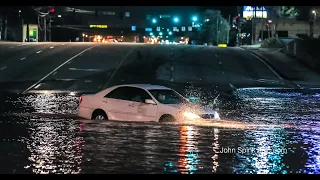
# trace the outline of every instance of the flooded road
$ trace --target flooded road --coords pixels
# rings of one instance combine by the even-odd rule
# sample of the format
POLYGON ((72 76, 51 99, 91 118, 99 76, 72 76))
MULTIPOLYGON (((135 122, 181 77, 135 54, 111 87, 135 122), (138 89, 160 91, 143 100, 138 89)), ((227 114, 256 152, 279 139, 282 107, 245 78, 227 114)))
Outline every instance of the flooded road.
POLYGON ((0 101, 4 103, 0 107, 0 173, 144 173, 226 173, 257 174, 266 173, 270 174, 305 173, 316 174, 320 173, 320 100, 320 90, 260 89, 240 89, 235 92, 233 97, 229 98, 222 97, 218 99, 218 104, 221 118, 245 124, 263 124, 264 128, 244 128, 220 127, 205 125, 175 124, 110 122, 99 122, 79 119, 75 116, 78 98, 76 94, 51 94, 47 93, 18 95, 14 94, 1 94, 0 101), (289 123, 292 128, 281 126, 289 123))

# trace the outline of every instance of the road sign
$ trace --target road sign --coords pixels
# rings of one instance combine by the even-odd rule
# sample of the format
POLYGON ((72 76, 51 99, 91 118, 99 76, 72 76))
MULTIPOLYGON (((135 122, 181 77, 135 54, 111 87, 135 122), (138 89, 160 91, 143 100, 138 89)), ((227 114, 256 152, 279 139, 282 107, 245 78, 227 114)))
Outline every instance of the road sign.
POLYGON ((145 28, 145 31, 152 31, 152 28, 145 28))
POLYGON ((181 29, 181 31, 185 31, 185 27, 183 26, 181 29))
POLYGON ((132 31, 136 31, 136 26, 132 26, 131 29, 132 31))
POLYGON ((192 31, 192 27, 190 25, 188 28, 188 31, 192 31))
POLYGON ((177 27, 173 27, 173 31, 177 31, 179 29, 177 27))
POLYGON ((157 27, 157 31, 160 31, 161 28, 159 27, 157 27))

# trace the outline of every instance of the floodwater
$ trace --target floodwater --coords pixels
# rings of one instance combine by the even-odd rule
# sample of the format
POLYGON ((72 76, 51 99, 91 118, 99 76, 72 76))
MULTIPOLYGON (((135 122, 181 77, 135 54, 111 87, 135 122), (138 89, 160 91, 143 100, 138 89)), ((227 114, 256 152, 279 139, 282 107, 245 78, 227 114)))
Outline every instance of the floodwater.
POLYGON ((0 173, 144 173, 183 173, 190 174, 203 173, 278 174, 299 173, 316 174, 320 173, 320 92, 316 90, 262 89, 241 89, 236 92, 232 98, 218 98, 217 102, 220 109, 220 115, 223 119, 230 120, 245 124, 263 124, 254 128, 240 128, 187 124, 132 123, 120 122, 99 122, 88 120, 82 120, 75 117, 78 97, 72 94, 28 94, 24 95, 8 94, 1 94, 0 101, 4 103, 0 107, 1 114, 0 119, 0 173))

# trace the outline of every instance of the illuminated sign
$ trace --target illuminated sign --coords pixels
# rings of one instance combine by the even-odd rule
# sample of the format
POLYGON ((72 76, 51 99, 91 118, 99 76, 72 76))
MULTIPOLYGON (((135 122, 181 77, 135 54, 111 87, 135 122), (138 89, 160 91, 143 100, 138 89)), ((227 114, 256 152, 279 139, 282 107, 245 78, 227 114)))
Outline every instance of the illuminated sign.
POLYGON ((243 6, 243 18, 246 18, 244 19, 249 20, 253 18, 268 18, 267 15, 267 7, 265 6, 243 6))
POLYGON ((107 28, 107 25, 90 25, 90 28, 107 28))
POLYGON ((152 28, 145 28, 145 31, 152 31, 152 28))
POLYGON ((132 31, 136 31, 136 26, 132 26, 131 29, 132 31))

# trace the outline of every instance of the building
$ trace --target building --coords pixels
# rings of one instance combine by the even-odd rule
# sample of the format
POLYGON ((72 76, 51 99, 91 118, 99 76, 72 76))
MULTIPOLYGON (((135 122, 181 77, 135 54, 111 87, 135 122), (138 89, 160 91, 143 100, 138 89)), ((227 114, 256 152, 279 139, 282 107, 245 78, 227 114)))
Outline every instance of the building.
MULTIPOLYGON (((75 6, 71 7, 55 7, 55 12, 51 13, 52 27, 54 28, 52 32, 54 37, 55 32, 68 29, 78 36, 83 33, 90 34, 99 34, 115 35, 119 36, 134 35, 142 37, 145 36, 159 35, 168 36, 166 35, 175 36, 183 36, 196 31, 199 30, 199 26, 200 18, 196 11, 198 11, 197 7, 191 6, 185 6, 181 7, 177 6, 104 6, 96 6, 80 7, 75 6)), ((61 32, 60 37, 64 34, 61 32)), ((75 37, 71 37, 73 40, 75 37)))
POLYGON ((249 41, 254 44, 259 42, 266 38, 277 37, 291 37, 293 38, 305 36, 309 36, 310 37, 312 33, 314 37, 320 37, 320 23, 315 22, 312 28, 309 22, 305 21, 299 21, 295 19, 285 18, 279 18, 276 11, 276 6, 241 6, 242 13, 242 17, 246 19, 246 27, 249 27, 243 33, 246 38, 248 34, 250 34, 249 41))

